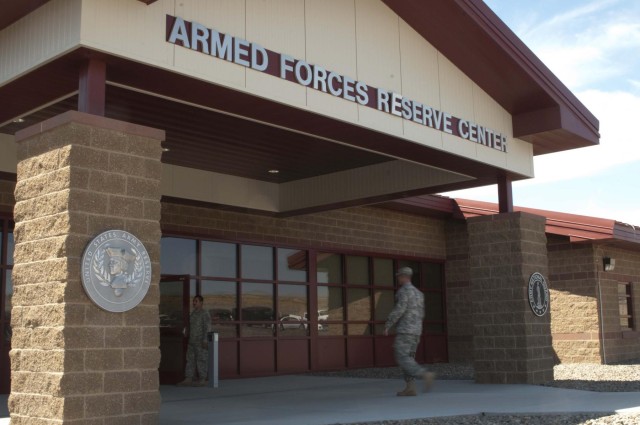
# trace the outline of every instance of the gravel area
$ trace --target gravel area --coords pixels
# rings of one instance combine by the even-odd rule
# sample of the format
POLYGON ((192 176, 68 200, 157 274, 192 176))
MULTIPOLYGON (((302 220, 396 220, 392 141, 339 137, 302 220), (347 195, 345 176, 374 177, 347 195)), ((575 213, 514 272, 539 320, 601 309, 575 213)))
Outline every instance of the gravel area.
MULTIPOLYGON (((640 425, 640 414, 626 415, 615 414, 611 415, 599 414, 558 415, 554 414, 542 415, 484 415, 475 415, 407 420, 384 421, 349 424, 350 425, 512 425, 640 425)), ((554 381, 545 384, 546 386, 600 392, 640 392, 640 359, 613 365, 589 364, 566 364, 554 366, 554 381)), ((331 376, 385 379, 402 379, 402 374, 398 368, 371 368, 313 374, 319 376, 331 376)), ((460 379, 471 380, 474 376, 473 365, 450 363, 428 365, 429 370, 435 372, 440 380, 460 379)))
POLYGON ((585 414, 583 415, 538 415, 534 416, 528 415, 475 415, 408 420, 396 420, 348 424, 351 425, 635 425, 640 424, 640 415, 612 415, 606 416, 595 414, 585 414))

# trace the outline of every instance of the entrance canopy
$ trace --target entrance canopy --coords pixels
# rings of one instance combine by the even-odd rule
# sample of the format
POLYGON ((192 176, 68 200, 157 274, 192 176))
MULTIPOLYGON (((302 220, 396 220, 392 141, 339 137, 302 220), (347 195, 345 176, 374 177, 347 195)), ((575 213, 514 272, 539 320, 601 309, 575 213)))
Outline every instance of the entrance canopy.
MULTIPOLYGON (((106 3, 94 0, 19 2, 0 0, 0 54, 8 62, 0 72, 0 96, 7 100, 0 107, 0 153, 10 155, 13 133, 71 109, 165 130, 163 196, 279 215, 288 215, 472 187, 533 177, 532 156, 598 144, 598 121, 482 1, 423 2, 416 0, 292 2, 277 1, 244 5, 240 2, 139 2, 106 3)), ((3 172, 16 172, 0 161, 3 172)))

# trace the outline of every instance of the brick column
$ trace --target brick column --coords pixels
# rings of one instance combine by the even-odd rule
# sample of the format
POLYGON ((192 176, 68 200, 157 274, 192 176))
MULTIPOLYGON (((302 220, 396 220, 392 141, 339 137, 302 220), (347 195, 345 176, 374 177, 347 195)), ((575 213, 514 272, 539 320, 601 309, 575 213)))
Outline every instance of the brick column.
POLYGON ((14 289, 12 319, 13 334, 11 357, 12 382, 9 403, 12 424, 146 424, 157 423, 160 404, 158 368, 160 358, 158 325, 160 212, 161 142, 165 137, 162 131, 96 116, 70 111, 17 133, 18 157, 15 215, 15 264, 13 272, 14 289), (109 229, 121 229, 133 233, 145 244, 153 264, 150 290, 140 305, 124 313, 111 313, 102 310, 91 302, 82 288, 80 270, 83 251, 88 242, 99 233, 109 229))
POLYGON ((550 313, 540 317, 534 315, 529 305, 527 289, 530 276, 535 272, 541 272, 548 280, 548 268, 545 226, 545 218, 521 212, 472 218, 468 220, 470 256, 470 274, 474 339, 474 360, 477 383, 521 383, 538 384, 553 379, 553 355, 550 328, 550 313))

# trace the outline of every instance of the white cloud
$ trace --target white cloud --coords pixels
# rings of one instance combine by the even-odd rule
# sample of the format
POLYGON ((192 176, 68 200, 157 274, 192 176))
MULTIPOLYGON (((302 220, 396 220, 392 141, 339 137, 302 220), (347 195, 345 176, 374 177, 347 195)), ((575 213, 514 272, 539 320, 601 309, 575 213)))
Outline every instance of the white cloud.
POLYGON ((590 90, 577 94, 591 112, 600 119, 600 130, 601 138, 599 146, 546 155, 535 158, 535 168, 536 178, 526 184, 537 184, 566 179, 589 176, 611 167, 626 163, 640 160, 640 133, 638 129, 638 121, 640 117, 640 96, 625 92, 607 92, 596 90, 590 90))
POLYGON ((637 4, 615 0, 591 1, 574 9, 557 14, 546 20, 528 18, 520 23, 516 29, 517 33, 551 70, 566 84, 574 90, 592 87, 598 82, 608 84, 610 79, 632 72, 640 47, 640 24, 638 16, 637 4), (629 60, 620 60, 623 56, 629 60))

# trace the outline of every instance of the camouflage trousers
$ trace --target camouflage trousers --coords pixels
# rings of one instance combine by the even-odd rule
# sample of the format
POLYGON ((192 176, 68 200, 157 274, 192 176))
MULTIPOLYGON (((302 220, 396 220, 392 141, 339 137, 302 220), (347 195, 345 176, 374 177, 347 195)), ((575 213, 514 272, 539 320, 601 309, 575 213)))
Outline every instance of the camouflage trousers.
POLYGON ((196 369, 198 372, 198 376, 201 380, 205 380, 207 378, 208 358, 208 348, 202 348, 201 343, 193 344, 189 342, 187 352, 187 359, 185 371, 185 378, 194 378, 196 369))
POLYGON ((415 361, 415 356, 418 344, 420 339, 420 335, 416 335, 400 333, 396 335, 394 343, 394 354, 396 363, 402 370, 404 374, 404 378, 407 383, 415 380, 415 378, 421 378, 424 374, 427 371, 415 361))

